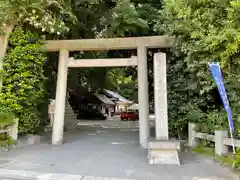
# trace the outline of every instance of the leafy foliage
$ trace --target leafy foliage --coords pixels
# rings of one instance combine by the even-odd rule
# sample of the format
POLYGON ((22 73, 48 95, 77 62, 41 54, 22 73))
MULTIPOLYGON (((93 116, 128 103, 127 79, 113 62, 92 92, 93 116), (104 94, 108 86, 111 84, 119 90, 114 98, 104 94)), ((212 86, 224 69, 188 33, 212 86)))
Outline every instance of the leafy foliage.
POLYGON ((128 0, 120 0, 113 9, 110 10, 109 15, 109 16, 104 17, 102 22, 105 26, 106 28, 99 34, 107 37, 126 36, 126 33, 131 33, 138 32, 138 30, 140 30, 144 31, 149 28, 146 20, 140 17, 140 14, 139 14, 135 5, 128 0))
MULTIPOLYGON (((148 27, 148 23, 145 19, 147 13, 144 10, 144 6, 139 7, 132 2, 125 0, 118 1, 112 0, 104 1, 106 0, 87 0, 81 1, 73 0, 71 4, 72 13, 76 18, 76 25, 70 24, 67 26, 71 29, 68 33, 64 34, 63 38, 74 39, 82 39, 107 37, 126 36, 136 36, 140 32, 145 32, 148 27), (141 14, 138 9, 142 8, 141 14)), ((115 82, 109 81, 108 76, 110 69, 104 68, 89 68, 85 69, 70 69, 69 72, 68 83, 68 87, 73 88, 77 86, 82 86, 88 89, 95 91, 104 87, 107 88, 115 86, 114 91, 119 89, 115 85, 115 82)), ((108 52, 99 52, 86 51, 82 52, 72 52, 70 55, 78 59, 82 59, 87 58, 87 59, 102 58, 110 58, 129 57, 133 54, 130 50, 129 53, 125 53, 114 51, 118 55, 114 56, 108 52)), ((58 61, 56 53, 49 58, 51 62, 58 61)), ((47 38, 52 39, 57 37, 49 35, 47 38)), ((127 67, 124 71, 128 74, 129 70, 127 67)), ((57 68, 57 63, 53 65, 56 70, 57 68)), ((56 78, 52 78, 55 84, 56 78)), ((54 91, 51 95, 54 96, 54 91)), ((135 91, 134 94, 138 94, 135 91)))
POLYGON ((10 137, 9 136, 7 133, 4 133, 0 134, 0 148, 7 148, 11 145, 15 144, 16 142, 10 137))
POLYGON ((21 23, 27 22, 28 23, 36 28, 40 29, 43 31, 48 31, 48 32, 60 34, 60 32, 67 30, 67 28, 63 22, 68 19, 74 20, 74 16, 72 16, 66 3, 64 0, 33 0, 29 1, 23 0, 1 0, 0 5, 0 28, 5 28, 11 25, 15 25, 20 22, 21 23))
MULTIPOLYGON (((15 4, 5 0, 0 6, 5 8, 0 8, 0 23, 4 25, 16 21, 22 24, 27 28, 34 27, 45 32, 38 32, 39 35, 46 34, 48 39, 55 39, 60 37, 55 35, 70 28, 69 32, 62 35, 62 39, 72 39, 129 36, 143 36, 159 34, 168 34, 176 38, 176 46, 172 49, 175 54, 168 52, 168 70, 169 128, 171 135, 176 135, 182 132, 186 132, 187 121, 200 122, 201 131, 212 133, 214 129, 227 129, 227 118, 216 88, 208 69, 208 62, 220 61, 231 107, 234 116, 234 120, 238 120, 240 94, 239 87, 240 76, 239 71, 239 15, 239 0, 226 0, 216 1, 208 0, 204 1, 200 0, 164 0, 163 3, 156 0, 82 0, 72 0, 71 3, 61 0, 48 1, 42 0, 34 0, 32 1, 19 1, 15 4), (74 20, 76 24, 72 25, 74 20)), ((20 124, 24 133, 31 121, 34 125, 29 129, 36 129, 38 123, 44 121, 39 119, 39 108, 37 104, 45 92, 43 83, 36 78, 43 79, 40 68, 44 60, 41 53, 37 51, 39 45, 33 46, 34 42, 39 44, 38 38, 34 39, 35 35, 26 33, 22 39, 22 34, 11 40, 9 53, 14 52, 15 55, 9 55, 5 60, 11 59, 11 66, 5 66, 7 77, 4 83, 6 95, 9 99, 3 102, 20 117, 20 124), (31 81, 27 78, 29 74, 21 75, 27 80, 18 79, 14 74, 23 74, 22 69, 29 67, 29 61, 36 62, 37 66, 32 65, 35 72, 31 81), (19 87, 20 81, 25 83, 20 85, 24 92, 13 92, 19 87), (33 49, 35 53, 26 53, 28 48, 33 49), (26 100, 29 95, 29 102, 26 100), (38 71, 41 75, 36 75, 38 71), (22 107, 26 108, 25 112, 22 107), (13 77, 12 81, 9 77, 13 77)), ((70 69, 68 87, 82 86, 95 91, 104 87, 110 87, 127 97, 136 96, 137 92, 136 81, 136 68, 123 68, 119 70, 88 68, 90 69, 70 69)), ((71 56, 79 58, 129 57, 136 54, 133 50, 127 51, 114 51, 115 55, 110 52, 72 52, 71 56)), ((45 70, 48 69, 48 84, 55 84, 57 69, 57 54, 51 54, 45 65, 45 70)), ((148 58, 149 72, 149 91, 150 101, 153 102, 153 89, 152 56, 154 51, 150 49, 148 58)), ((55 95, 54 90, 45 89, 50 92, 55 95)))
POLYGON ((13 124, 14 123, 14 119, 12 114, 5 112, 0 112, 0 130, 1 128, 5 128, 5 127, 13 124))
POLYGON ((237 170, 240 170, 240 149, 238 148, 237 148, 235 157, 233 158, 232 167, 237 170))
POLYGON ((127 74, 126 69, 122 69, 118 68, 119 69, 113 69, 108 71, 108 76, 107 78, 109 82, 110 80, 109 84, 113 86, 109 88, 114 90, 118 92, 124 97, 131 100, 136 100, 137 102, 137 87, 138 89, 136 78, 135 78, 131 75, 127 74))
MULTIPOLYGON (((222 107, 222 104, 214 82, 209 71, 208 62, 219 61, 221 65, 224 77, 225 84, 233 114, 234 121, 238 119, 240 100, 239 81, 240 75, 239 62, 239 33, 240 27, 239 23, 240 17, 239 10, 240 2, 235 0, 225 0, 217 1, 209 0, 205 1, 197 0, 186 1, 180 0, 165 0, 164 3, 163 9, 159 11, 158 22, 155 28, 157 31, 166 33, 176 38, 176 46, 174 49, 176 56, 180 55, 179 60, 175 66, 183 66, 185 70, 177 71, 181 74, 176 74, 184 79, 187 85, 184 89, 186 93, 182 102, 189 102, 182 104, 181 108, 186 110, 185 115, 193 109, 188 109, 189 104, 197 111, 199 111, 204 114, 200 119, 197 115, 193 121, 207 125, 209 127, 204 131, 212 131, 217 128, 227 128, 227 118, 222 107)), ((181 89, 180 83, 176 89, 181 89)))
POLYGON ((44 54, 39 50, 41 45, 39 37, 29 32, 25 32, 20 28, 16 28, 12 34, 9 40, 10 48, 5 58, 5 62, 4 67, 5 75, 2 92, 0 95, 1 101, 1 107, 5 107, 8 111, 13 113, 19 120, 19 133, 27 133, 31 134, 34 133, 38 133, 39 129, 46 119, 40 118, 41 114, 39 110, 41 104, 43 103, 45 94, 44 85, 45 78, 43 74, 43 70, 42 66, 46 58, 44 54))
MULTIPOLYGON (((8 108, 1 105, 0 108, 1 109, 0 114, 0 130, 7 130, 5 129, 10 127, 9 126, 13 125, 15 122, 15 117, 11 112, 10 113, 8 108)), ((10 136, 6 132, 2 131, 0 134, 0 148, 8 147, 10 145, 14 143, 15 143, 10 136)))

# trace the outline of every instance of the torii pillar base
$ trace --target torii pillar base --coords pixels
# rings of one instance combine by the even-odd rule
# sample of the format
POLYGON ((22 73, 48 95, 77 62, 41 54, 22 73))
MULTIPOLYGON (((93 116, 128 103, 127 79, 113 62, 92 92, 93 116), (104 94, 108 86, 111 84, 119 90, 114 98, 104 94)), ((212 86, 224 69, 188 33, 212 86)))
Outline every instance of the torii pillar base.
POLYGON ((180 165, 179 155, 180 145, 180 141, 170 140, 149 140, 148 145, 148 160, 149 164, 173 164, 180 165))

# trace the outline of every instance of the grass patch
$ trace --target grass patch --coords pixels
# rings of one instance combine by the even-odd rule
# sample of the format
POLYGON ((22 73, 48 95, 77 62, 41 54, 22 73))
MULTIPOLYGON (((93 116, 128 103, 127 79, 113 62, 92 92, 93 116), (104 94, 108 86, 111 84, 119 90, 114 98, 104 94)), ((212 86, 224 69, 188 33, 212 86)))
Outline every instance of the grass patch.
POLYGON ((232 169, 237 171, 240 172, 240 149, 237 149, 235 157, 233 154, 229 154, 224 156, 219 156, 215 154, 215 150, 214 148, 206 147, 202 145, 199 145, 194 148, 193 147, 193 152, 207 156, 213 158, 221 163, 222 166, 227 166, 232 168, 232 169))
POLYGON ((193 148, 194 153, 195 152, 209 157, 214 157, 215 156, 214 149, 209 147, 205 147, 201 145, 199 145, 193 148))
POLYGON ((0 148, 6 148, 12 145, 16 144, 16 141, 12 140, 8 135, 4 134, 0 134, 0 148))

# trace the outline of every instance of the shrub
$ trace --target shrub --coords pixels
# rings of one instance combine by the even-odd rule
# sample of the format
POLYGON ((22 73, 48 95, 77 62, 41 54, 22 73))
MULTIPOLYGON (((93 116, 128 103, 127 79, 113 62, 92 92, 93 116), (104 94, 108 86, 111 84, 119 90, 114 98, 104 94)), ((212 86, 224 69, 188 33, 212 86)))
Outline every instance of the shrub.
POLYGON ((200 123, 204 132, 211 133, 216 129, 227 129, 228 123, 226 113, 223 109, 223 104, 216 87, 209 69, 208 63, 211 62, 219 61, 221 66, 224 81, 235 124, 239 118, 240 108, 240 79, 239 52, 240 38, 239 30, 240 26, 239 21, 240 14, 239 9, 240 2, 236 0, 229 1, 225 0, 221 1, 215 1, 211 0, 207 1, 195 0, 188 1, 180 0, 163 0, 163 8, 159 11, 157 23, 155 29, 159 32, 170 35, 175 38, 174 54, 178 58, 173 67, 170 67, 176 72, 172 75, 175 79, 168 81, 172 84, 169 95, 169 99, 175 101, 179 108, 174 108, 178 111, 171 111, 177 115, 175 121, 180 121, 185 118, 187 120, 200 123), (187 116, 194 109, 195 112, 200 110, 203 114, 202 118, 193 115, 189 120, 187 116), (179 96, 179 92, 184 92, 185 94, 179 96), (188 105, 194 107, 188 109, 188 105))
MULTIPOLYGON (((0 106, 1 110, 0 115, 0 131, 5 129, 14 124, 15 122, 14 123, 14 118, 13 114, 7 111, 5 107, 0 106)), ((1 134, 0 132, 0 146, 1 148, 9 146, 9 145, 14 143, 14 141, 9 136, 6 132, 2 132, 1 134)))
MULTIPOLYGON (((40 51, 40 45, 41 47, 40 39, 37 35, 30 32, 26 32, 19 27, 14 30, 9 39, 9 48, 7 54, 5 58, 4 71, 4 76, 2 93, 0 93, 1 103, 2 106, 6 107, 7 111, 13 113, 19 120, 19 134, 33 134, 40 133, 43 129, 43 127, 47 119, 43 119, 41 110, 40 106, 45 103, 46 99, 45 89, 44 88, 45 78, 43 74, 43 63, 45 62, 46 58, 43 52, 40 51)), ((45 110, 47 112, 47 106, 45 110)))
POLYGON ((6 128, 8 126, 13 124, 14 123, 13 119, 14 119, 12 115, 13 114, 9 114, 4 112, 0 112, 0 130, 2 128, 6 128))

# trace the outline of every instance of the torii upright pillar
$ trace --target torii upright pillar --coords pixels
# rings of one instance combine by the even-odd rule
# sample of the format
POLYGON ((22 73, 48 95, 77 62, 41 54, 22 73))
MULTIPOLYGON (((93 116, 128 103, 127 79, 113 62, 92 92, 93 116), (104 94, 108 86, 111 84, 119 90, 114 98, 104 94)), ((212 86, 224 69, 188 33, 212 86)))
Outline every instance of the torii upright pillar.
POLYGON ((58 70, 57 84, 56 93, 56 100, 55 113, 53 125, 52 138, 52 144, 55 145, 59 145, 63 143, 63 133, 64 127, 65 107, 66 97, 67 83, 68 67, 69 51, 65 49, 60 49, 59 57, 58 70))
POLYGON ((138 60, 138 89, 139 109, 139 139, 141 147, 142 147, 145 149, 147 149, 148 145, 149 129, 149 110, 148 83, 148 79, 147 60, 147 48, 144 46, 139 46, 137 50, 138 60))

